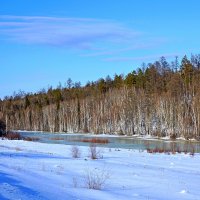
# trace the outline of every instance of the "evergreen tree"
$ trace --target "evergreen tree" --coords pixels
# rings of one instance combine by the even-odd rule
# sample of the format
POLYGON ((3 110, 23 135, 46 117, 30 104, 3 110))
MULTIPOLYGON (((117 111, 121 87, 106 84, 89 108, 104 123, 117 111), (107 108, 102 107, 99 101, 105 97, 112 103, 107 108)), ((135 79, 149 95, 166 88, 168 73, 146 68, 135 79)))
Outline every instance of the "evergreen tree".
POLYGON ((124 81, 125 85, 127 85, 129 87, 135 86, 136 82, 136 73, 134 70, 133 72, 128 74, 125 79, 124 81))
POLYGON ((113 83, 115 88, 119 88, 123 86, 123 75, 117 75, 117 73, 114 77, 114 79, 113 83))
POLYGON ((188 59, 186 55, 185 55, 182 60, 181 65, 181 75, 184 81, 184 82, 188 88, 190 85, 191 85, 193 72, 193 67, 191 63, 188 59))

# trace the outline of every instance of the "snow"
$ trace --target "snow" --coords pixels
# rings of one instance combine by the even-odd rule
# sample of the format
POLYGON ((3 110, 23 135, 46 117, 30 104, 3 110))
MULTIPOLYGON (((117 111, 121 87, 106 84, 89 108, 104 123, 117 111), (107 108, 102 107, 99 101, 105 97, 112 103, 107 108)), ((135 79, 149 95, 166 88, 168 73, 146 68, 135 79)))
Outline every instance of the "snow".
POLYGON ((186 154, 177 154, 173 155, 159 154, 149 154, 145 152, 140 152, 135 150, 121 149, 99 148, 103 157, 102 159, 93 160, 88 157, 88 147, 78 147, 81 151, 81 157, 77 159, 71 157, 71 146, 56 144, 47 144, 36 142, 18 141, 0 140, 0 200, 31 200, 35 199, 42 200, 52 200, 56 199, 65 200, 113 200, 117 199, 124 200, 136 199, 141 200, 198 200, 200 196, 199 184, 200 182, 200 157, 198 153, 193 156, 186 154), (110 175, 106 179, 104 187, 100 190, 96 190, 88 189, 86 185, 86 176, 88 171, 96 170, 110 175))

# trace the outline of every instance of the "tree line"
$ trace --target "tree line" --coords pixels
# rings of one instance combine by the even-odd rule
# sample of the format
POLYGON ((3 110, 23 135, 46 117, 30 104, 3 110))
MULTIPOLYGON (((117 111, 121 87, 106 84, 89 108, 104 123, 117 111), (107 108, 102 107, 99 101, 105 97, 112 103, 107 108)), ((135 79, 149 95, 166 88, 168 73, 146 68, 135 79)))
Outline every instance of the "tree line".
POLYGON ((88 82, 85 86, 81 86, 80 82, 75 83, 69 78, 63 87, 60 83, 57 88, 50 87, 46 90, 44 89, 34 94, 30 93, 25 93, 21 91, 13 96, 5 97, 0 103, 0 117, 5 123, 8 129, 59 132, 90 132, 98 134, 103 133, 127 135, 150 135, 162 137, 168 136, 172 138, 179 137, 200 139, 200 89, 199 85, 200 77, 200 55, 192 55, 189 59, 186 55, 179 61, 178 57, 175 57, 174 61, 169 63, 164 56, 154 63, 144 64, 139 68, 125 75, 116 75, 112 78, 108 76, 93 82, 88 82))

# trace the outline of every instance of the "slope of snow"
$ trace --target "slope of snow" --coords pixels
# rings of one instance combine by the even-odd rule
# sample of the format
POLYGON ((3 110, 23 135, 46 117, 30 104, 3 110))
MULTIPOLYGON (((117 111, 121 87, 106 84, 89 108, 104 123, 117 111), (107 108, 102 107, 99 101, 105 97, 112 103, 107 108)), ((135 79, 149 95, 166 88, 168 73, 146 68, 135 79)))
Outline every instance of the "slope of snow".
POLYGON ((52 200, 57 199, 62 200, 116 200, 114 199, 127 200, 133 199, 144 200, 198 200, 200 196, 199 183, 200 185, 200 158, 199 154, 193 156, 182 154, 171 155, 161 154, 149 154, 145 152, 141 152, 132 150, 120 149, 100 149, 103 158, 95 160, 91 160, 88 156, 88 147, 78 147, 81 151, 81 157, 77 159, 72 158, 71 153, 71 146, 64 145, 36 143, 32 142, 0 140, 0 200, 31 200, 35 199, 42 200, 52 200), (87 188, 85 182, 85 176, 88 171, 94 171, 95 169, 110 174, 102 190, 92 190, 87 188))

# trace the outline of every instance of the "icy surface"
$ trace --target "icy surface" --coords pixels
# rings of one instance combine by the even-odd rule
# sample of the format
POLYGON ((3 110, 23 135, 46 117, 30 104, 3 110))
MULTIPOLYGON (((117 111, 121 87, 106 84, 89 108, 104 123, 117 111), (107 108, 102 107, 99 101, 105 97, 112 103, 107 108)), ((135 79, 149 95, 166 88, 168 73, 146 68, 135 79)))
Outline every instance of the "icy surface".
POLYGON ((194 156, 182 154, 169 155, 163 154, 149 154, 145 152, 123 149, 100 149, 103 158, 95 160, 91 160, 88 156, 88 147, 78 147, 81 151, 81 157, 77 159, 72 158, 71 153, 71 146, 64 145, 36 143, 32 142, 0 140, 0 200, 31 200, 35 199, 42 200, 46 199, 51 200, 57 199, 62 200, 115 200, 128 200, 132 199, 143 200, 199 200, 200 196, 199 183, 200 185, 200 154, 194 156), (106 181, 104 187, 100 190, 92 190, 87 188, 85 182, 85 176, 88 170, 93 170, 95 169, 109 173, 109 177, 106 181))

